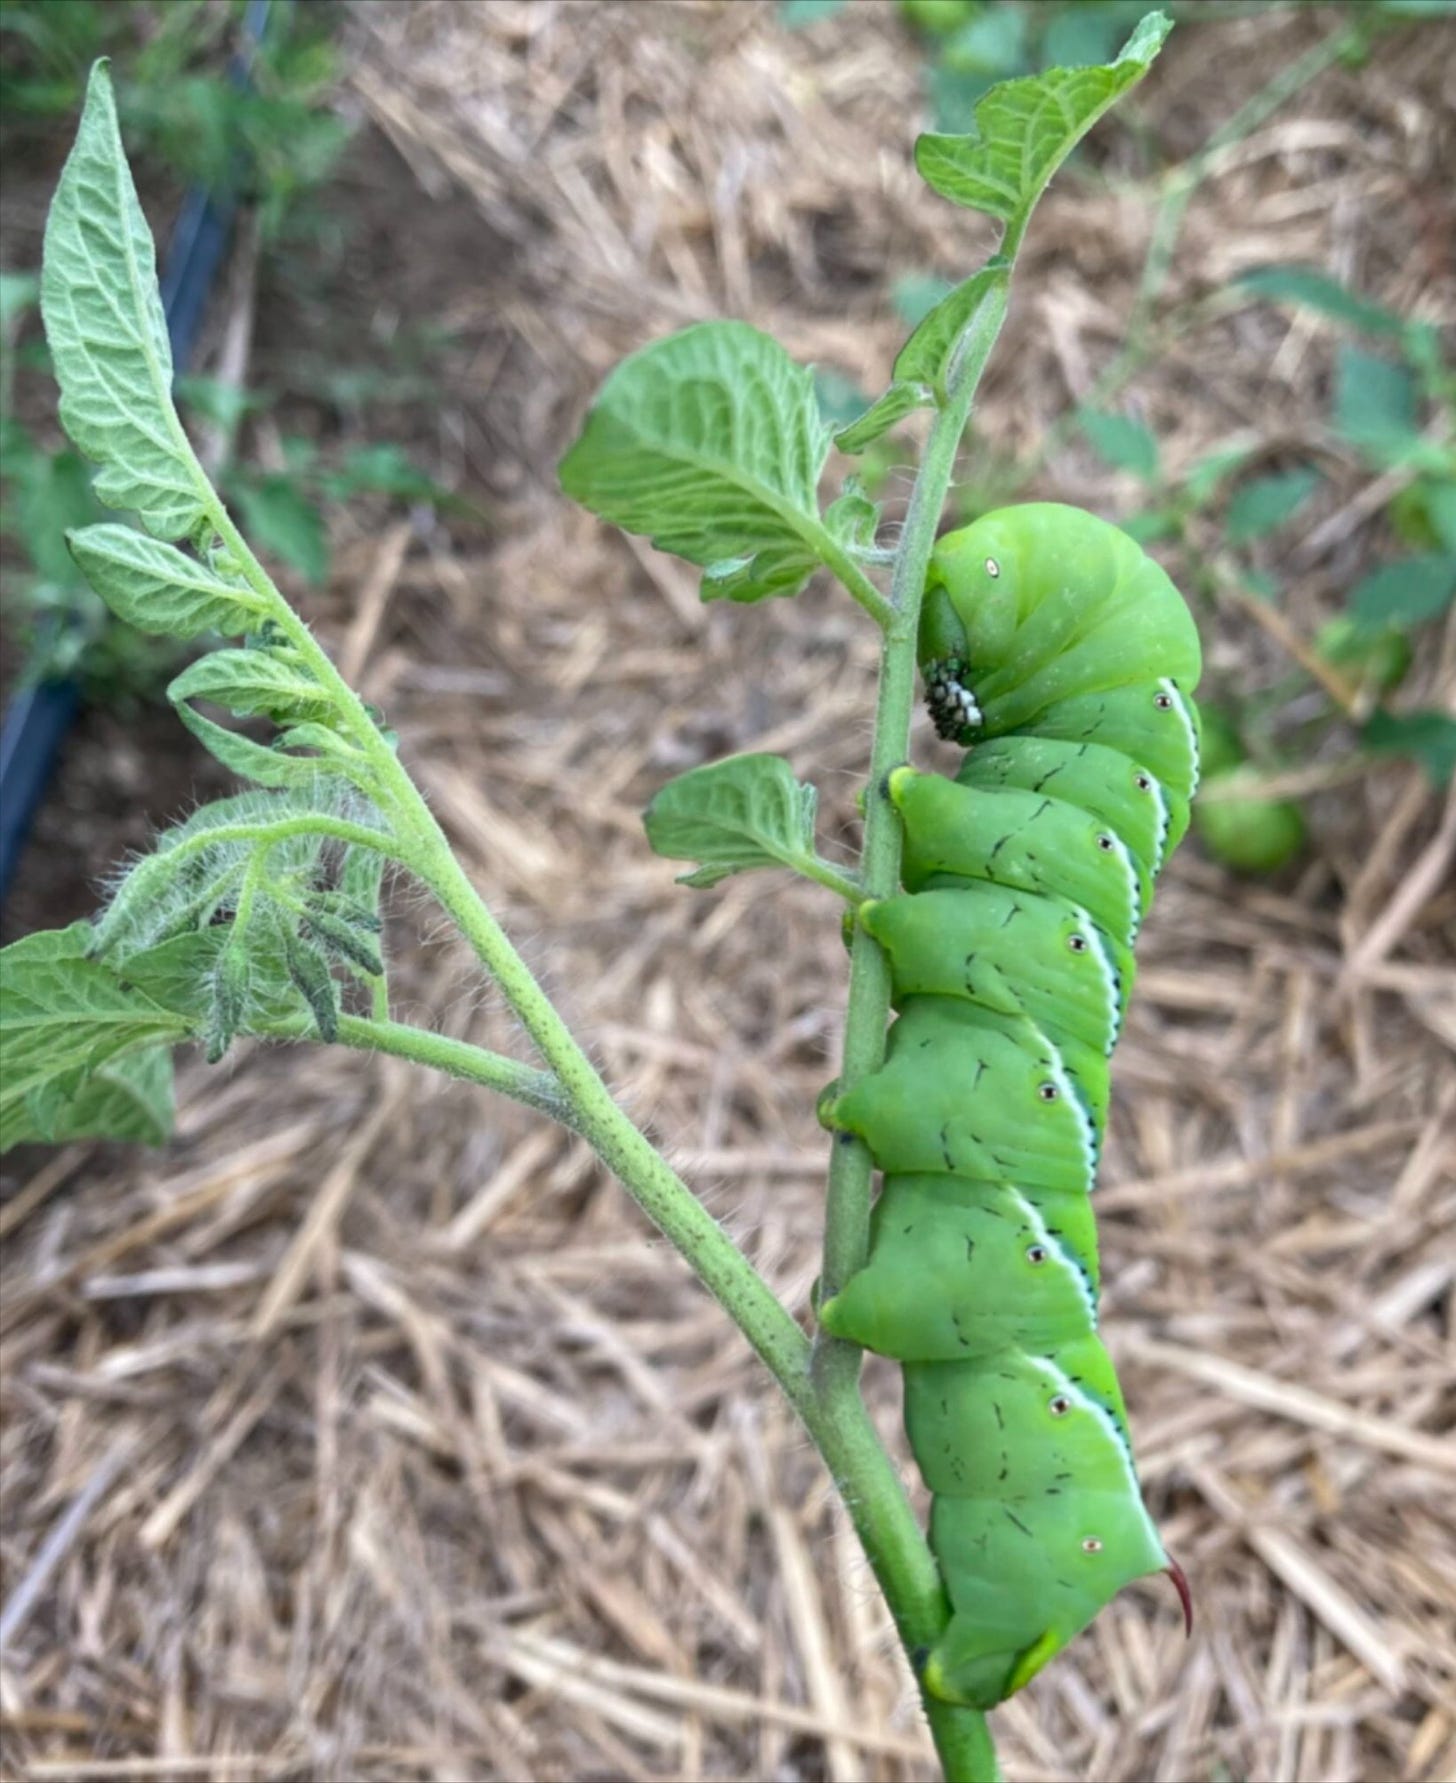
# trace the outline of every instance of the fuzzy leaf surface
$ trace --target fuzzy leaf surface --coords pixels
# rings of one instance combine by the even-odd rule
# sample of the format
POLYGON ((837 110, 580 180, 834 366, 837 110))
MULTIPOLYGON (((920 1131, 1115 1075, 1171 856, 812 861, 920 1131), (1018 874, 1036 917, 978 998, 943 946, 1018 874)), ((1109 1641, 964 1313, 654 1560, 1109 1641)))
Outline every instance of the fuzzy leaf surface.
POLYGON ((865 495, 858 479, 853 477, 847 479, 842 493, 827 509, 824 517, 826 526, 850 551, 858 553, 870 550, 874 545, 880 521, 880 512, 876 504, 865 495))
POLYGON ((846 454, 857 455, 908 416, 919 409, 933 406, 935 399, 933 389, 926 383, 904 382, 897 379, 872 405, 834 436, 835 445, 846 454))
POLYGON ((1163 14, 1150 13, 1139 23, 1114 63, 1080 68, 1051 68, 1040 74, 997 84, 975 106, 973 131, 964 135, 924 134, 916 141, 916 167, 932 189, 952 202, 986 213, 1006 223, 1008 235, 1018 234, 1043 190, 1074 146, 1121 95, 1145 75, 1172 26, 1163 14))
POLYGON ((174 936, 128 956, 121 968, 128 982, 163 1006, 188 1017, 200 1028, 209 1011, 211 982, 220 955, 232 932, 228 924, 174 936))
POLYGON ((131 1055, 171 1045, 187 1035, 188 1021, 123 980, 109 964, 85 957, 92 938, 90 924, 78 923, 67 929, 30 935, 0 951, 0 1045, 6 1065, 0 1091, 0 1150, 27 1139, 91 1135, 132 1138, 160 1130, 164 1114, 156 1063, 121 1070, 131 1055))
POLYGON ((687 772, 663 786, 648 806, 644 821, 649 843, 655 852, 669 859, 698 861, 702 864, 678 882, 698 888, 708 888, 734 873, 761 867, 785 866, 797 869, 814 860, 814 825, 818 791, 796 779, 786 759, 770 754, 745 754, 687 772))
POLYGON ((372 925, 376 933, 383 928, 380 912, 385 862, 382 856, 373 850, 352 846, 345 855, 339 875, 339 888, 342 896, 350 901, 372 925))
MULTIPOLYGON (((155 1001, 188 1018, 200 1029, 210 1016, 215 974, 231 933, 225 925, 177 936, 129 957, 121 969, 127 979, 155 1001)), ((284 1022, 298 1015, 304 1007, 290 979, 280 938, 262 923, 248 935, 248 984, 240 1018, 242 1026, 284 1022)))
MULTIPOLYGON (((161 832, 121 878, 93 930, 91 952, 113 954, 131 975, 139 952, 194 929, 216 934, 215 923, 234 910, 240 882, 260 846, 267 849, 268 879, 299 890, 316 886, 324 876, 321 863, 329 844, 312 823, 342 818, 373 828, 369 809, 343 781, 325 776, 321 764, 314 762, 309 780, 283 793, 253 790, 204 805, 179 824, 161 832), (266 831, 262 837, 236 834, 241 826, 266 831), (295 833, 275 834, 284 825, 295 833)), ((374 883, 376 903, 382 863, 374 850, 360 845, 348 848, 344 868, 349 903, 362 903, 358 890, 374 883)), ((154 990, 154 998, 170 1008, 193 1010, 154 990)), ((387 832, 380 830, 380 845, 388 844, 387 832)), ((289 761, 265 751, 274 761, 289 761)))
POLYGON ((93 589, 119 618, 143 631, 189 640, 212 631, 235 636, 255 628, 267 610, 260 596, 222 581, 203 565, 176 548, 118 523, 103 523, 66 534, 71 555, 93 589))
POLYGON ((7 1144, 28 1138, 52 1145, 85 1138, 100 1138, 151 1145, 164 1144, 171 1134, 175 1118, 173 1057, 169 1044, 132 1052, 108 1061, 86 1077, 73 1092, 58 1078, 27 1097, 26 1110, 35 1128, 30 1134, 17 1133, 7 1144))
POLYGON ((323 764, 313 758, 290 755, 264 745, 215 723, 183 701, 176 705, 177 714, 186 726, 218 760, 241 777, 268 788, 302 787, 318 780, 323 772, 323 764))
POLYGON ((559 466, 564 491, 602 517, 704 568, 703 596, 748 602, 799 591, 830 543, 818 515, 817 485, 830 443, 809 370, 796 364, 776 342, 742 322, 696 324, 629 357, 606 379, 580 435, 559 466))
POLYGON ((100 468, 94 484, 97 497, 110 507, 135 510, 149 533, 166 540, 192 533, 202 518, 206 487, 173 405, 171 353, 157 281, 154 247, 121 145, 110 77, 103 61, 92 68, 82 119, 48 214, 44 241, 41 298, 46 332, 61 393, 60 416, 69 437, 100 468))
POLYGON ((329 715, 334 707, 327 693, 312 677, 264 649, 232 649, 215 651, 197 661, 172 681, 166 692, 173 703, 201 697, 224 707, 236 715, 265 715, 278 721, 315 719, 329 715))

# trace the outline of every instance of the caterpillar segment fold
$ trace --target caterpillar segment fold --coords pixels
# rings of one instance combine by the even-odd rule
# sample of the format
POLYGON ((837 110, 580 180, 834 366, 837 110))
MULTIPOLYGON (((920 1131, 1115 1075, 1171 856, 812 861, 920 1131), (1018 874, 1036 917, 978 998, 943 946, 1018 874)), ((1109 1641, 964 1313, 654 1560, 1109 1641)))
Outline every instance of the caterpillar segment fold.
POLYGON ((895 1015, 881 1069, 820 1104, 827 1125, 862 1137, 883 1177, 866 1265, 818 1308, 823 1328, 903 1364, 906 1432, 933 1499, 929 1533, 954 1614, 921 1668, 926 1690, 945 1701, 986 1710, 1021 1688, 1129 1582, 1163 1572, 1171 1577, 1191 1627, 1189 1583, 1166 1551, 1142 1499, 1121 1392, 1097 1330, 1099 1270, 1091 1197, 1107 1118, 1109 1064, 1134 978, 1133 946, 1162 866, 1186 830, 1198 772, 1198 636, 1184 601, 1162 570, 1117 528, 1072 508, 1038 504, 998 511, 941 540, 933 558, 919 645, 929 707, 940 733, 969 747, 955 780, 899 767, 885 787, 904 824, 903 894, 859 905, 855 918, 888 957, 895 1015))

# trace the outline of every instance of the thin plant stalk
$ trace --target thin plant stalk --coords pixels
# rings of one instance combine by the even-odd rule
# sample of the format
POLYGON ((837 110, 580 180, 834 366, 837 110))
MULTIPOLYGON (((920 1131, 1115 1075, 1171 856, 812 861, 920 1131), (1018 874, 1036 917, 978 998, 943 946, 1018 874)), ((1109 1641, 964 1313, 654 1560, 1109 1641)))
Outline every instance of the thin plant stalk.
MULTIPOLYGON (((1005 278, 991 285, 973 321, 943 409, 938 413, 913 489, 891 579, 895 618, 883 641, 861 872, 866 898, 887 898, 899 887, 902 830, 885 788, 886 777, 906 756, 914 698, 919 611, 934 540, 978 384, 1005 317, 1009 284, 1005 278)), ((872 1164, 868 1148, 853 1135, 836 1134, 830 1158, 821 1293, 831 1295, 864 1264, 868 1251, 872 1164)), ((888 964, 880 947, 861 929, 853 943, 840 1090, 846 1091, 882 1064, 891 987, 888 964)), ((984 1716, 973 1710, 952 1708, 926 1696, 925 1705, 947 1777, 982 1783, 999 1775, 984 1716)), ((831 1422, 848 1430, 865 1416, 859 1386, 862 1350, 821 1332, 815 1339, 813 1365, 816 1392, 831 1422)), ((936 1638, 948 1614, 937 1573, 938 1620, 918 1603, 912 1621, 898 1582, 879 1577, 910 1653, 936 1638)))

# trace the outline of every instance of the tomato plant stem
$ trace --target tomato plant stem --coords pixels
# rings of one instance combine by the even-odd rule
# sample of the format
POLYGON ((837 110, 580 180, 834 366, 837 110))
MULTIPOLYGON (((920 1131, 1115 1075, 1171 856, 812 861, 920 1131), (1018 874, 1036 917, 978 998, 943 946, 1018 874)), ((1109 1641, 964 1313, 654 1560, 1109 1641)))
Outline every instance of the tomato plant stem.
MULTIPOLYGON (((959 448, 980 379, 1006 314, 1009 274, 992 283, 967 327, 966 340, 916 478, 893 571, 891 595, 896 617, 885 633, 867 795, 861 876, 866 898, 888 898, 899 888, 901 828, 886 788, 887 776, 906 756, 914 697, 919 610, 932 550, 959 448)), ((948 1611, 938 1570, 916 1525, 916 1553, 881 1542, 855 1499, 845 1496, 908 1653, 931 1646, 945 1627, 948 1611)), ((821 1295, 834 1294, 866 1261, 873 1163, 864 1143, 841 1132, 834 1137, 829 1169, 821 1295)), ((871 937, 859 929, 853 940, 840 1089, 846 1091, 883 1062, 891 988, 888 961, 871 937)), ((871 1427, 863 1438, 850 1435, 868 1424, 859 1387, 861 1349, 821 1333, 815 1339, 812 1367, 816 1394, 829 1424, 855 1446, 861 1472, 868 1467, 860 1445, 881 1447, 871 1427)), ((926 1709, 947 1776, 980 1783, 997 1775, 994 1750, 982 1715, 926 1700, 926 1709)))

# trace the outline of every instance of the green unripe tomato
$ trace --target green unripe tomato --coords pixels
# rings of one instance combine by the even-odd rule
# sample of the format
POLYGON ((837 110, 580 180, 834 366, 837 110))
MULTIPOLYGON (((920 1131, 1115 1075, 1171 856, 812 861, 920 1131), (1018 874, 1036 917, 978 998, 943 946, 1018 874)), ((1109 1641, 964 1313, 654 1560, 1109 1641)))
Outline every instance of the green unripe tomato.
POLYGON ((1209 799, 1206 794, 1235 785, 1248 756, 1232 718, 1218 707, 1206 705, 1201 709, 1202 729, 1200 752, 1202 794, 1193 805, 1193 824, 1211 857, 1233 870, 1250 873, 1272 872, 1294 858, 1305 845, 1306 831, 1301 809, 1290 801, 1261 798, 1254 794, 1223 799, 1209 799))
POLYGON ((900 0, 901 14, 913 27, 931 36, 947 36, 971 20, 980 9, 978 0, 900 0))
POLYGON ((1412 650, 1408 637, 1393 627, 1373 631, 1362 627, 1348 617, 1339 617, 1328 622, 1315 637, 1315 649, 1331 664, 1347 671, 1362 684, 1385 693, 1397 686, 1408 672, 1412 659, 1412 650))
MULTIPOLYGON (((1294 859, 1305 846, 1307 832, 1300 806, 1289 801, 1248 797, 1214 801, 1201 799, 1194 806, 1193 823, 1208 853, 1223 865, 1242 873, 1265 873, 1274 871, 1294 859)), ((1232 778, 1225 773, 1204 786, 1216 787, 1232 778)))

